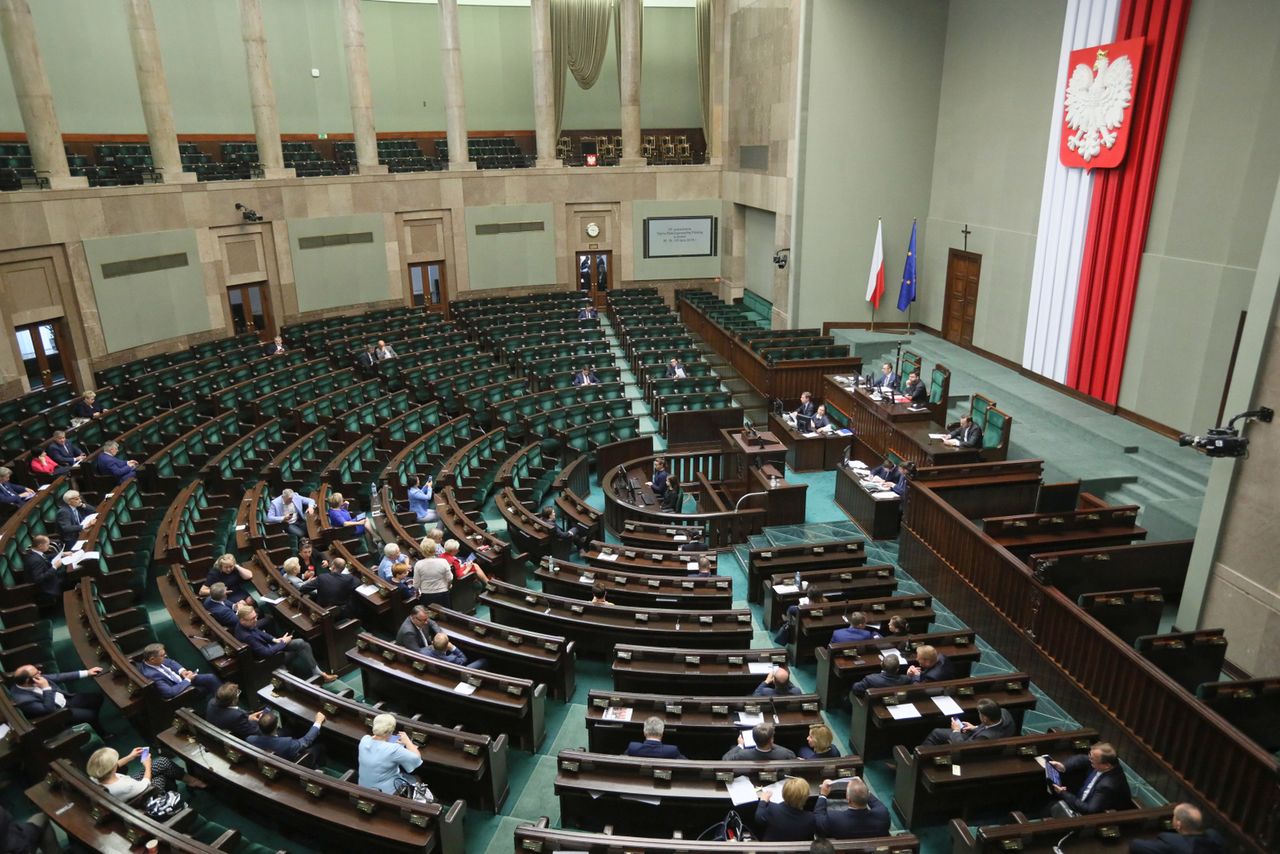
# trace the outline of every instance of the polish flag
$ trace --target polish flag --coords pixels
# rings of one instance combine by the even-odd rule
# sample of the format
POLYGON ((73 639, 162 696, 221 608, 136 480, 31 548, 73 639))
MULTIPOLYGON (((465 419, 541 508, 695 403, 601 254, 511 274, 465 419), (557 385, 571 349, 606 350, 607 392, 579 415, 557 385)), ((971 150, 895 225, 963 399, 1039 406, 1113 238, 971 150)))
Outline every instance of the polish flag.
POLYGON ((877 309, 885 288, 885 280, 884 257, 882 235, 882 223, 878 219, 876 238, 867 287, 866 298, 873 306, 873 310, 877 309))

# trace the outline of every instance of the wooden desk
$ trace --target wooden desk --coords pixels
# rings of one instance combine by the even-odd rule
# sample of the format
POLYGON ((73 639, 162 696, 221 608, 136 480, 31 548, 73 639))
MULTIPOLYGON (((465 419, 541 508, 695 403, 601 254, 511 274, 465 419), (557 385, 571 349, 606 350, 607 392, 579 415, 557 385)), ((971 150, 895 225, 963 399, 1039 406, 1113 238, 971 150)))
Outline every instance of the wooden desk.
MULTIPOLYGON (((610 835, 548 828, 548 819, 542 817, 537 822, 516 826, 513 851, 554 852, 569 851, 587 854, 614 854, 623 850, 629 854, 724 854, 726 843, 712 840, 700 841, 687 838, 660 838, 610 835)), ((834 850, 840 854, 919 854, 920 841, 909 833, 891 836, 851 840, 831 840, 834 850)), ((751 842, 748 849, 755 854, 809 854, 811 840, 792 842, 751 842)))
POLYGON ((900 530, 902 500, 897 494, 887 498, 878 498, 862 486, 859 478, 845 465, 836 469, 835 502, 872 539, 896 539, 900 530))
POLYGON ((733 601, 732 581, 729 577, 715 576, 679 578, 671 575, 642 575, 562 561, 550 562, 544 559, 533 573, 541 583, 541 589, 547 594, 588 601, 592 598, 593 586, 599 584, 606 588, 609 604, 650 608, 685 608, 695 610, 731 610, 733 601))
POLYGON ((846 436, 833 433, 807 436, 793 427, 775 413, 770 412, 768 422, 770 434, 778 437, 787 448, 786 455, 786 463, 796 472, 828 470, 834 469, 842 459, 844 451, 853 441, 853 435, 846 436))
POLYGON ((896 588, 896 580, 892 565, 870 565, 866 566, 807 571, 801 573, 802 589, 795 586, 795 573, 779 573, 765 579, 763 611, 766 628, 773 632, 781 625, 786 611, 790 606, 799 605, 802 598, 813 600, 815 591, 820 591, 826 601, 834 607, 840 607, 843 601, 892 596, 896 588))
POLYGON ((579 553, 591 566, 626 571, 642 574, 687 576, 690 572, 696 572, 698 560, 704 556, 711 563, 711 572, 715 575, 717 566, 717 555, 716 551, 698 552, 672 550, 629 548, 596 540, 579 553))
POLYGON ((864 641, 834 643, 827 646, 819 646, 815 651, 817 659, 816 690, 825 709, 849 707, 849 695, 854 684, 872 673, 883 672, 880 652, 891 648, 907 654, 902 668, 917 663, 913 650, 923 644, 931 645, 955 667, 958 676, 970 676, 972 664, 980 660, 980 650, 974 642, 974 635, 966 630, 956 631, 948 631, 881 638, 864 641))
POLYGON ((981 449, 952 447, 930 438, 929 434, 943 432, 941 427, 932 421, 932 414, 929 410, 913 411, 905 405, 874 401, 864 390, 850 391, 829 378, 824 382, 824 398, 846 415, 856 434, 853 456, 874 467, 881 462, 890 450, 919 466, 938 466, 980 462, 981 449))
POLYGON ((526 678, 546 684, 551 696, 566 702, 573 696, 576 679, 575 643, 558 636, 511 631, 508 627, 436 605, 431 606, 432 617, 443 632, 472 659, 486 657, 491 671, 526 678))
POLYGON ((962 819, 953 819, 950 824, 953 854, 997 854, 1001 852, 1018 851, 1028 854, 1053 854, 1058 850, 1068 849, 1074 854, 1114 854, 1119 851, 1127 851, 1130 841, 1137 839, 1153 839, 1161 832, 1171 830, 1172 804, 1161 807, 1110 812, 1067 819, 1053 819, 1030 821, 1019 812, 1012 813, 1017 823, 982 827, 974 833, 962 819), (1058 842, 1067 836, 1071 836, 1070 843, 1059 848, 1058 842))
POLYGON ((931 595, 906 595, 842 601, 831 603, 810 603, 800 607, 797 615, 798 619, 788 646, 793 663, 808 664, 818 647, 827 645, 835 629, 848 626, 844 616, 851 611, 863 611, 867 616, 869 625, 876 626, 886 625, 891 617, 898 616, 905 618, 911 633, 924 633, 935 618, 931 595))
POLYGON ((747 466, 758 467, 766 463, 772 463, 781 470, 785 468, 787 451, 787 446, 772 433, 760 430, 757 426, 758 436, 750 437, 745 429, 720 429, 721 448, 724 453, 738 457, 736 472, 731 469, 723 474, 724 479, 744 478, 747 466))
POLYGON ((796 751, 806 743, 809 725, 823 723, 816 695, 811 694, 771 697, 693 697, 662 694, 636 694, 594 690, 589 693, 586 719, 589 750, 600 753, 621 754, 631 741, 643 741, 643 724, 649 716, 660 717, 665 723, 664 743, 676 745, 689 759, 720 759, 736 742, 738 732, 746 727, 739 724, 739 712, 761 715, 775 724, 775 743, 796 751), (631 709, 630 721, 605 719, 609 708, 631 709))
POLYGON ((615 691, 650 693, 673 692, 698 696, 750 695, 768 674, 760 672, 765 666, 772 667, 786 664, 786 649, 744 649, 734 650, 661 648, 619 644, 615 647, 612 671, 615 691))
POLYGON ((763 582, 766 577, 781 573, 791 573, 817 569, 863 566, 866 560, 863 539, 827 542, 788 546, 771 546, 750 551, 747 571, 748 581, 748 601, 754 603, 763 601, 763 582))

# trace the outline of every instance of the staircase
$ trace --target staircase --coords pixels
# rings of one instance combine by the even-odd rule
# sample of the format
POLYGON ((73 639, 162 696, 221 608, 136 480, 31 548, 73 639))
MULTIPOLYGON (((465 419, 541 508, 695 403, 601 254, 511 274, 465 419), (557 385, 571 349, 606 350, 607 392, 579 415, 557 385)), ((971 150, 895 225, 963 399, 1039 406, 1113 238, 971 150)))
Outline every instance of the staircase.
POLYGON ((696 335, 698 349, 702 352, 704 361, 711 365, 713 371, 720 377, 722 386, 732 394, 733 402, 744 409, 744 418, 757 425, 764 425, 767 421, 767 404, 764 398, 755 391, 726 360, 696 335))

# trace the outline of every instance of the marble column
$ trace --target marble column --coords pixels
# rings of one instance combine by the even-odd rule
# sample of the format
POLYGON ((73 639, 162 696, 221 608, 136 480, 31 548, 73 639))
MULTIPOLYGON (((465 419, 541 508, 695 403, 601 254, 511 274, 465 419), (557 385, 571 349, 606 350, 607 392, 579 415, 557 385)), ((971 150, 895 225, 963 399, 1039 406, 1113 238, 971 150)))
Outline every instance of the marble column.
POLYGON ((47 178, 51 189, 79 188, 88 186, 87 178, 71 176, 49 82, 43 64, 37 41, 33 17, 27 0, 0 0, 0 36, 8 62, 20 113, 35 169, 40 177, 47 178))
POLYGON ((534 108, 537 159, 537 167, 555 167, 563 165, 556 157, 554 85, 550 12, 550 0, 531 0, 531 16, 534 108))
POLYGON ((379 164, 371 88, 360 7, 360 0, 341 0, 343 21, 344 45, 347 66, 350 103, 358 168, 359 174, 387 174, 388 166, 379 164))
POLYGON ((196 173, 183 172, 168 88, 150 0, 125 0, 125 4, 134 64, 154 168, 164 183, 191 183, 197 180, 196 173))
POLYGON ((711 119, 708 124, 707 159, 709 163, 717 165, 723 163, 725 93, 727 80, 725 51, 727 19, 726 8, 726 0, 711 0, 711 46, 710 97, 711 119))
POLYGON ((439 25, 447 136, 450 171, 473 170, 477 167, 469 158, 468 151, 462 64, 457 7, 457 0, 438 0, 440 19, 439 25))
POLYGON ((622 0, 618 9, 620 16, 620 82, 622 151, 619 165, 626 166, 645 165, 641 147, 640 97, 641 69, 640 31, 641 21, 640 0, 622 0))
POLYGON ((265 178, 282 178, 295 177, 294 169, 284 169, 278 118, 268 56, 268 52, 260 0, 239 0, 242 30, 250 90, 250 96, 260 165, 265 178))

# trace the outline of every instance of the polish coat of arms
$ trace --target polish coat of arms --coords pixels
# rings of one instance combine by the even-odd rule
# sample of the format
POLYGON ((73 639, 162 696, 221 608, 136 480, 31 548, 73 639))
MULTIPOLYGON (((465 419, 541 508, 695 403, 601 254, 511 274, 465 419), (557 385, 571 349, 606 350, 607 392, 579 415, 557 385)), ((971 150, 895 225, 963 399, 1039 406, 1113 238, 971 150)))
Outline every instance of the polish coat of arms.
POLYGON ((1063 127, 1060 153, 1063 164, 1088 169, 1114 167, 1122 161, 1125 152, 1144 39, 1138 38, 1072 52, 1069 62, 1070 74, 1064 98, 1063 127))

